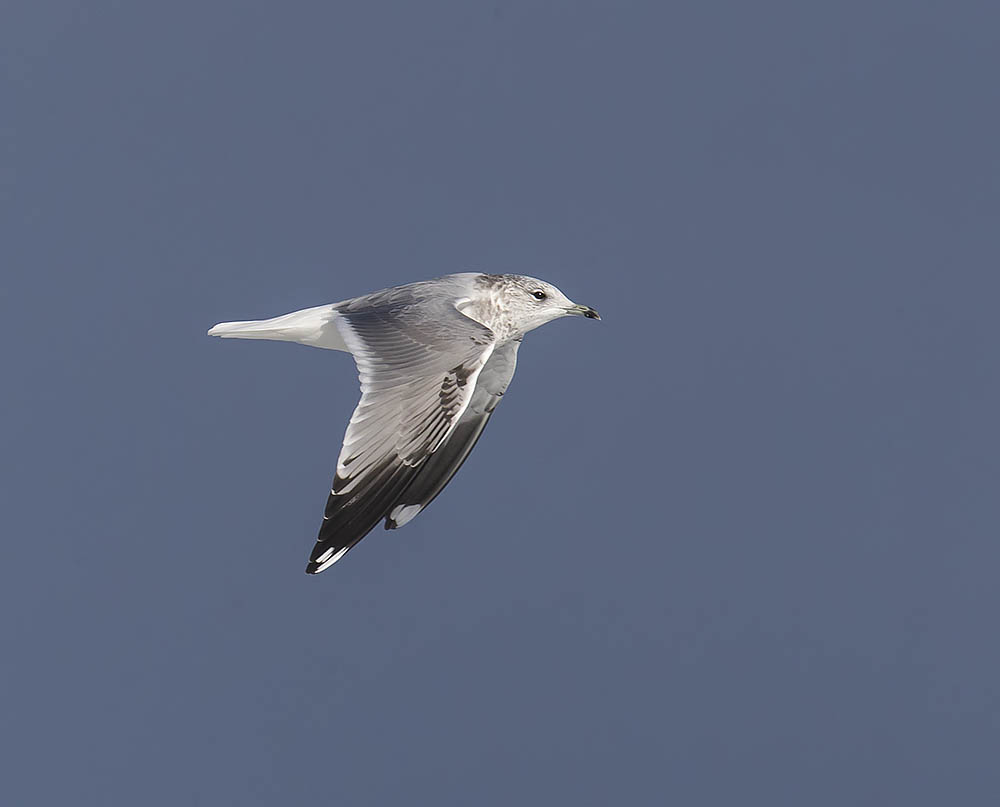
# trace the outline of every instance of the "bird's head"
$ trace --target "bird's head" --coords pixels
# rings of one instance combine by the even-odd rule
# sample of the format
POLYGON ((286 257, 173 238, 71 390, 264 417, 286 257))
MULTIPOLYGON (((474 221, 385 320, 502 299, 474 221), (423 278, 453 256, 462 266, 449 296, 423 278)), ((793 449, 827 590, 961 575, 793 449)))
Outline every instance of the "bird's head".
POLYGON ((538 327, 550 321, 566 316, 582 316, 593 319, 601 319, 596 310, 587 306, 574 303, 552 284, 535 278, 519 275, 506 275, 503 296, 503 303, 508 315, 518 323, 519 330, 523 333, 538 327))

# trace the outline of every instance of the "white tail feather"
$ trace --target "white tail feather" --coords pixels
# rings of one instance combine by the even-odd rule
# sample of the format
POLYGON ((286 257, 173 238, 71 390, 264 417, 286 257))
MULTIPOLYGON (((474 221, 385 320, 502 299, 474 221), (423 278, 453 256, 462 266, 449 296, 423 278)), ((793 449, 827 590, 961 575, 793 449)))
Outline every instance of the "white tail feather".
POLYGON ((260 320, 226 322, 217 324, 208 331, 208 335, 224 338, 259 339, 295 342, 326 349, 339 350, 349 352, 348 348, 336 326, 335 321, 338 316, 331 305, 325 305, 294 312, 270 319, 260 320))

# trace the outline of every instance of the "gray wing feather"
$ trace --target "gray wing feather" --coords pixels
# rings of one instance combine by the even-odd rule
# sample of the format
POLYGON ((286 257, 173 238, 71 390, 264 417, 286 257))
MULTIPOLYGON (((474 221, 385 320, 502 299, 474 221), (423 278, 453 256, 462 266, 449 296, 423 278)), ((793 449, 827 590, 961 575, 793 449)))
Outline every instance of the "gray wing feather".
POLYGON ((457 283, 454 296, 437 280, 387 290, 336 305, 336 324, 355 358, 363 394, 347 429, 319 534, 306 571, 316 574, 341 557, 388 514, 428 457, 448 438, 471 402, 479 375, 494 349, 494 332, 458 311, 453 302, 464 287, 457 283))
POLYGON ((471 401, 448 439, 424 462, 413 480, 398 499, 385 521, 385 529, 395 529, 406 524, 422 511, 443 489, 459 469, 474 447, 510 382, 516 368, 516 356, 520 341, 511 341, 496 348, 481 371, 471 401))

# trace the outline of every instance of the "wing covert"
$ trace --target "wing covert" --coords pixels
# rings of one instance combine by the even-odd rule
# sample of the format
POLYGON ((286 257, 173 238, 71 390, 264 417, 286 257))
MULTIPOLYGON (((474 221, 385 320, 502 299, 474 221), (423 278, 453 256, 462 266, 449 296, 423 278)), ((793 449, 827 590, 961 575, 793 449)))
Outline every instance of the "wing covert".
POLYGON ((386 517, 385 529, 395 529, 406 524, 422 511, 442 491, 470 454, 505 392, 514 374, 519 341, 512 341, 495 348, 481 372, 469 405, 446 441, 422 464, 417 473, 386 517))

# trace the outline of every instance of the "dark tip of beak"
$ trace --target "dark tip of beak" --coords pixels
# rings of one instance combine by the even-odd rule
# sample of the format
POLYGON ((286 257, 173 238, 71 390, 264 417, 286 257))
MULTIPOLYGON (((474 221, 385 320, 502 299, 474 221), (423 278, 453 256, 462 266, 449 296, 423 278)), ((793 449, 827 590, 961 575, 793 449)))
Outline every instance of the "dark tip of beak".
POLYGON ((597 311, 592 308, 587 307, 583 313, 584 317, 592 319, 601 320, 601 318, 597 311))

